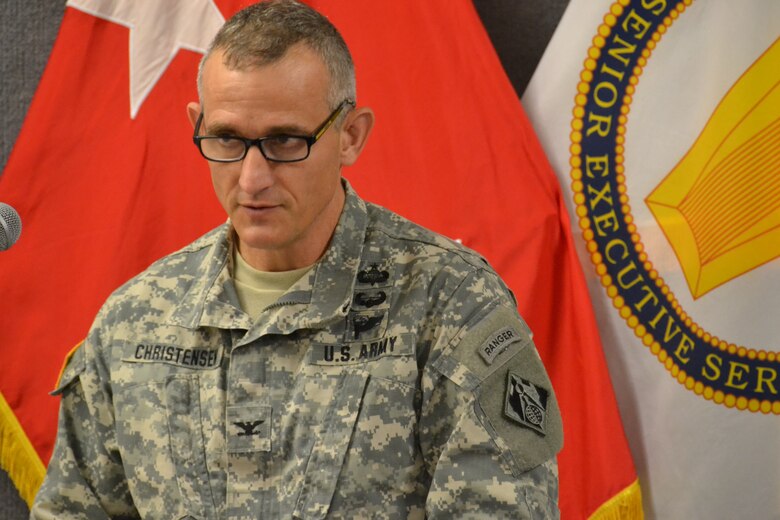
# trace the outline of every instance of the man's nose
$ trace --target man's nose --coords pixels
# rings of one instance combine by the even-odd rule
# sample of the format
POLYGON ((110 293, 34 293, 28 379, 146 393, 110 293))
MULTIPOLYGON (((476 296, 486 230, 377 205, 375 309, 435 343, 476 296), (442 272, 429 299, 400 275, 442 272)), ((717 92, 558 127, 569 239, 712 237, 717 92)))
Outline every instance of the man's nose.
POLYGON ((249 147, 241 165, 241 172, 239 180, 239 184, 242 190, 248 193, 256 193, 268 187, 273 183, 272 164, 262 154, 258 146, 254 145, 249 147))

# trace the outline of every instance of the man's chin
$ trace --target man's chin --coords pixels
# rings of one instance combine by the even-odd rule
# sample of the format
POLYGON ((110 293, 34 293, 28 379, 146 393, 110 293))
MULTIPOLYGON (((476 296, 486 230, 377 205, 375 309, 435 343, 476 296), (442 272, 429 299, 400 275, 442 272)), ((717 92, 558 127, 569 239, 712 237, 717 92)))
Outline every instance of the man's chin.
POLYGON ((270 236, 247 233, 242 234, 238 232, 237 233, 239 240, 239 244, 241 248, 249 248, 259 250, 271 250, 278 249, 281 245, 281 241, 270 236))
POLYGON ((246 247, 261 250, 271 250, 278 249, 284 246, 285 242, 285 237, 269 226, 236 226, 234 222, 234 228, 239 241, 240 247, 246 247))

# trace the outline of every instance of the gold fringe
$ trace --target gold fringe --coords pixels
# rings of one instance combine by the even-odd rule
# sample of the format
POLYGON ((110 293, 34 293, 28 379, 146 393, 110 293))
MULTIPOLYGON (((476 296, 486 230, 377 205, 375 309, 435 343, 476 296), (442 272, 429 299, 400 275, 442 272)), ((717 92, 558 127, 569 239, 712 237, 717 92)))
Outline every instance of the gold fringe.
POLYGON ((7 472, 23 500, 31 507, 34 498, 45 476, 45 467, 21 426, 12 410, 0 392, 0 467, 7 472))
POLYGON ((590 516, 588 520, 643 520, 644 516, 643 513, 641 491, 639 481, 635 480, 633 483, 603 504, 590 516))

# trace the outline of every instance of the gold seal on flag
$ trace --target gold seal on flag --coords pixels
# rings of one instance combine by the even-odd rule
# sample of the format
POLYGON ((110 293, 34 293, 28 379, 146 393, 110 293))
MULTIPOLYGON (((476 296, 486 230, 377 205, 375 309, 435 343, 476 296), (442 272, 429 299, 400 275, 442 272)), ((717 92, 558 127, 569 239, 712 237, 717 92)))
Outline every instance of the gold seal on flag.
MULTIPOLYGON (((656 268, 639 233, 628 197, 627 180, 632 178, 625 164, 626 127, 639 79, 661 39, 693 1, 620 0, 613 3, 593 39, 580 75, 571 127, 570 166, 576 213, 591 260, 613 306, 640 340, 682 386, 709 401, 740 410, 780 414, 780 365, 777 354, 767 349, 752 349, 718 337, 701 327, 684 308, 656 268)), ((714 111, 694 145, 644 200, 674 251, 694 300, 780 256, 780 176, 776 170, 780 160, 780 77, 780 45, 776 42, 739 78, 714 111)))

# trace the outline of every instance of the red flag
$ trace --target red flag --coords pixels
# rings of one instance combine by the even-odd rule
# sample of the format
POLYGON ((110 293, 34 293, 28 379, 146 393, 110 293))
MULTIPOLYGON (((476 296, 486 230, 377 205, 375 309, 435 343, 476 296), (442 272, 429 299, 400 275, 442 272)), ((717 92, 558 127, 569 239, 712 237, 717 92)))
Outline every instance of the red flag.
MULTIPOLYGON (((2 257, 0 325, 5 370, 0 375, 0 389, 42 461, 49 459, 56 426, 56 400, 48 397, 65 353, 83 337, 100 304, 114 288, 158 257, 183 245, 225 219, 210 186, 207 167, 191 143, 184 105, 196 97, 194 79, 199 56, 193 35, 207 33, 217 12, 207 0, 168 10, 205 25, 193 28, 170 19, 164 22, 128 0, 117 1, 107 15, 108 1, 70 0, 61 31, 24 126, 0 183, 0 198, 17 208, 25 224, 22 239, 2 257), (172 30, 190 38, 164 50, 152 51, 144 47, 172 30), (200 6, 200 15, 187 17, 192 6, 200 6)), ((482 252, 513 289, 553 380, 564 417, 565 447, 559 458, 563 518, 585 518, 635 482, 636 477, 618 415, 586 289, 573 246, 557 180, 553 174, 472 5, 465 2, 310 2, 335 22, 352 50, 358 75, 358 103, 373 107, 378 118, 376 128, 358 165, 344 172, 359 194, 482 252)), ((245 2, 217 2, 226 18, 245 2)))

